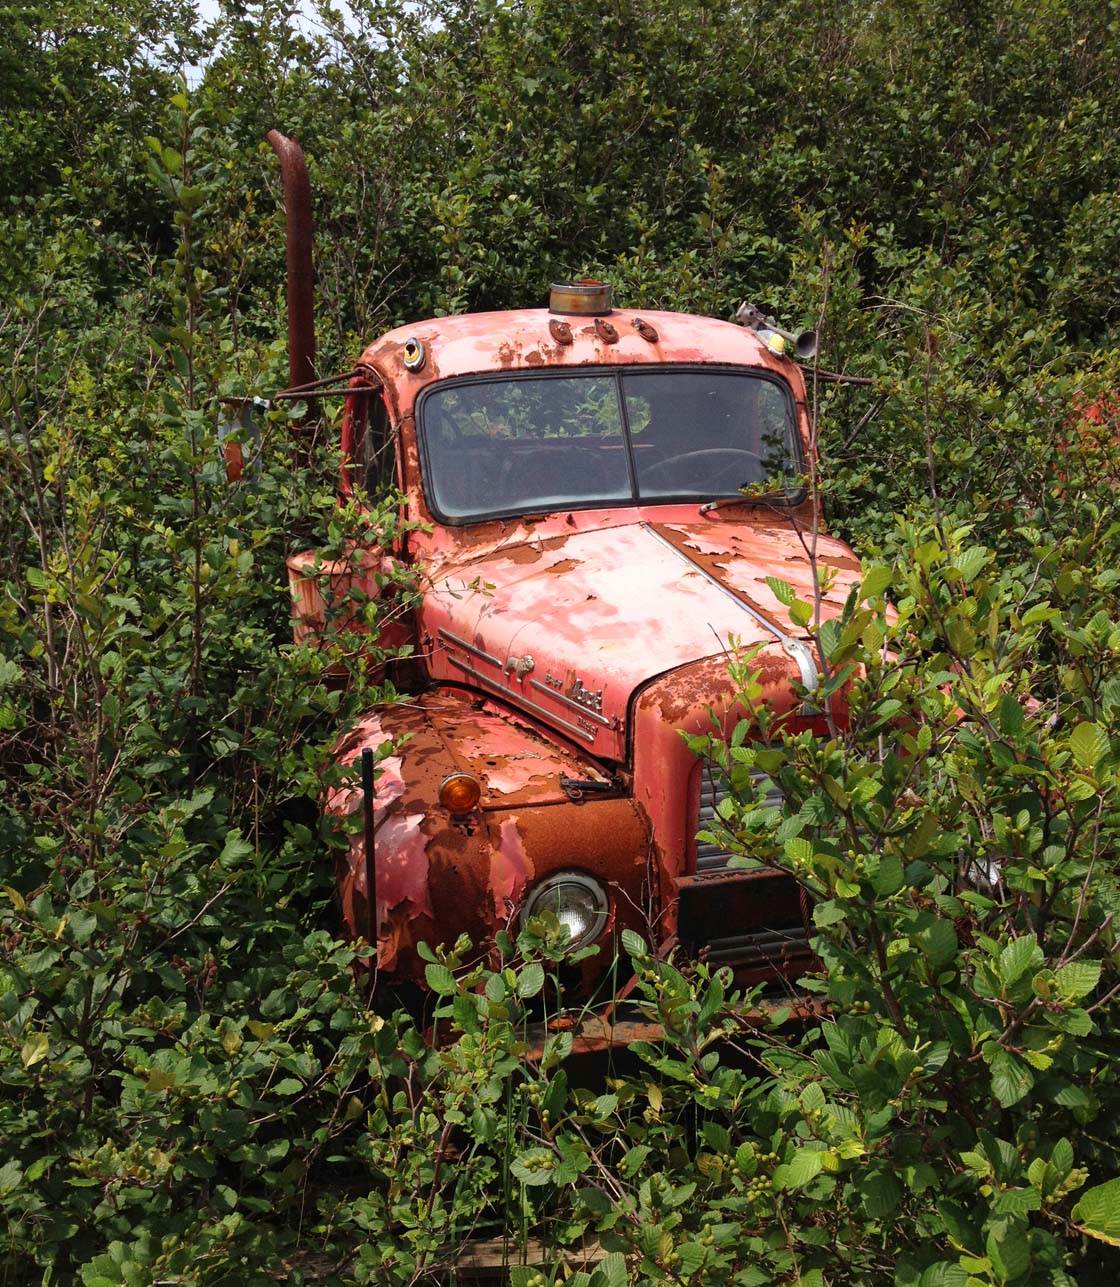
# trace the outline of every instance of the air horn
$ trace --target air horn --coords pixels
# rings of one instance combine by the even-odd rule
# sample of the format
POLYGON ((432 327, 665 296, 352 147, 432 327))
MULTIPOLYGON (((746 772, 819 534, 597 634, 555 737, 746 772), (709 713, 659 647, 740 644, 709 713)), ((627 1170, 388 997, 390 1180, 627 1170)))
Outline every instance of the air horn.
POLYGON ((778 325, 774 318, 766 316, 758 308, 744 301, 739 307, 735 315, 735 322, 754 331, 771 352, 779 356, 785 356, 792 350, 793 355, 801 360, 812 358, 817 350, 817 334, 814 329, 795 333, 785 330, 778 325))

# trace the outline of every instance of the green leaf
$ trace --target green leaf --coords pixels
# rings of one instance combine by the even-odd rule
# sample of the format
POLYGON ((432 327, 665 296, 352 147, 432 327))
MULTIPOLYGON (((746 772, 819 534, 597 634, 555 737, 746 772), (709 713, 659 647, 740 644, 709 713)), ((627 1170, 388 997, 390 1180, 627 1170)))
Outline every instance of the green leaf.
POLYGON ((1003 1190, 992 1199, 992 1212, 998 1215, 1025 1216, 1041 1208, 1041 1196, 1035 1188, 1012 1188, 1003 1190))
POLYGON ((1092 770, 1107 753, 1109 748, 1108 738, 1105 733, 1097 724, 1089 722, 1081 722, 1074 730, 1069 739, 1070 749, 1077 763, 1086 770, 1092 770))
POLYGON ((526 1150, 514 1158, 510 1165, 511 1173, 526 1186, 539 1186, 550 1182, 555 1168, 555 1157, 550 1149, 543 1147, 535 1147, 526 1150))
POLYGON ((177 1084, 177 1079, 174 1070, 167 1070, 155 1067, 150 1069, 145 1089, 156 1094, 177 1084))
POLYGON ((628 1287, 629 1280, 626 1262, 624 1256, 618 1252, 612 1252, 603 1259, 596 1268, 591 1278, 592 1287, 628 1287))
POLYGON ((899 1181, 892 1173, 885 1171, 877 1171, 864 1176, 859 1183, 859 1189, 866 1212, 873 1219, 881 1219, 891 1214, 897 1207, 901 1199, 903 1190, 899 1181))
POLYGON ((1022 705, 1012 694, 1003 694, 998 707, 998 720, 1001 731, 1008 737, 1013 737, 1021 733, 1024 726, 1024 715, 1022 705))
POLYGON ((652 1151, 650 1147, 645 1145, 635 1145, 629 1149, 620 1162, 619 1169, 623 1175, 629 1178, 636 1174, 652 1151))
POLYGON ((989 1231, 985 1243, 985 1250, 1000 1283, 1010 1283, 1023 1276, 1030 1267, 1030 1246, 1025 1225, 1018 1221, 997 1222, 989 1231))
POLYGON ((954 561, 954 565, 961 573, 966 583, 970 583, 990 557, 989 551, 982 547, 974 546, 963 551, 954 561))
POLYGON ((920 1277, 918 1287, 965 1287, 968 1282, 968 1274, 958 1263, 949 1261, 940 1261, 925 1268, 920 1277))
POLYGON ((1087 1036, 1093 1031, 1093 1020, 1087 1011, 1081 1008, 1072 1008, 1065 1011, 1048 1011, 1045 1016, 1047 1022, 1054 1027, 1073 1036, 1087 1036))
POLYGON ((783 847, 787 856, 796 863, 803 865, 811 863, 814 856, 814 848, 811 842, 801 837, 786 840, 783 847))
POLYGON ((801 1106, 806 1110, 819 1110, 825 1107, 826 1100, 822 1085, 818 1082, 814 1081, 807 1084, 800 1095, 801 1106))
POLYGON ((874 598, 880 595, 888 588, 893 578, 893 568, 882 565, 878 565, 869 569, 863 576, 860 592, 862 599, 866 600, 874 598))
POLYGON ((814 612, 813 605, 806 601, 797 599, 789 607, 789 616, 791 621, 799 627, 807 627, 813 618, 814 612))
POLYGON ((649 949, 643 938, 631 929, 622 929, 621 940, 624 951, 633 959, 642 959, 648 957, 649 949))
POLYGON ((819 1174, 823 1166, 823 1150, 806 1148, 799 1148, 790 1161, 775 1168, 774 1181, 778 1188, 802 1188, 819 1174))
POLYGON ((1030 1091, 1034 1084, 1034 1075, 1027 1066, 1006 1051, 998 1050, 991 1060, 991 1072, 993 1093, 1000 1105, 1006 1108, 1018 1102, 1030 1091))
POLYGON ((818 904, 814 907, 813 914, 814 923, 820 928, 826 928, 844 921, 847 914, 846 910, 839 904, 832 899, 818 904))
POLYGON ((454 977, 450 970, 442 964, 432 963, 425 966, 425 978, 429 987, 438 995, 448 996, 456 992, 456 985, 454 977))
POLYGON ((958 945, 956 932, 952 924, 945 920, 934 920, 923 930, 917 934, 918 945, 928 958, 931 966, 938 970, 949 964, 956 956, 958 945))
POLYGON ((1120 1247, 1120 1178, 1116 1178, 1088 1190, 1083 1194, 1073 1209, 1072 1215, 1081 1230, 1089 1236, 1113 1246, 1120 1247))
POLYGON ((525 1000, 535 996, 541 991, 545 981, 545 972, 543 966, 538 962, 530 962, 523 967, 517 978, 517 994, 525 1000))
POLYGON ((904 871, 900 860, 896 855, 890 854, 881 859, 877 870, 871 878, 871 884, 876 893, 883 897, 887 897, 897 892, 901 889, 904 883, 904 871))
POLYGON ((21 1062, 25 1068, 30 1068, 47 1058, 49 1051, 49 1040, 46 1034, 40 1032, 32 1035, 24 1042, 21 1051, 21 1062))
MULTIPOLYGON (((0 1196, 16 1191, 23 1177, 23 1171, 18 1161, 10 1159, 0 1167, 0 1196)), ((35 1179, 39 1177, 31 1177, 29 1172, 29 1178, 35 1179)))
POLYGON ((1049 1159, 1049 1164, 1055 1171, 1060 1178, 1064 1180, 1072 1168, 1074 1159, 1073 1149, 1069 1139, 1061 1138, 1054 1146, 1049 1159))
POLYGON ((788 608, 793 604, 797 596, 793 586, 788 582, 772 576, 766 576, 766 583, 779 602, 788 608))
POLYGON ((1090 994, 1098 985, 1102 969, 1100 961, 1072 961, 1061 967, 1055 973, 1054 982, 1061 995, 1072 1000, 1077 1000, 1090 994))
POLYGON ((1044 961, 1044 955, 1033 933, 1013 940, 1002 949, 999 958, 999 968, 1001 980, 1005 988, 1009 988, 1018 981, 1028 969, 1037 968, 1044 961))

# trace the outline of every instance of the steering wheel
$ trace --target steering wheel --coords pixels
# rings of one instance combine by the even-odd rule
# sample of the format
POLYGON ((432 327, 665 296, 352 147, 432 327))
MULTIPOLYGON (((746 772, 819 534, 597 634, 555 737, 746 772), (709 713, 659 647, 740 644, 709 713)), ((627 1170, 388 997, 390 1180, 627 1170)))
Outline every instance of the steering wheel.
MULTIPOLYGON (((673 482, 684 488, 714 490, 723 484, 724 478, 734 469, 742 470, 748 461, 753 466, 759 459, 757 454, 743 449, 725 448, 712 448, 681 453, 662 459, 644 470, 643 482, 647 482, 660 471, 664 471, 683 463, 692 462, 694 469, 684 477, 674 478, 673 482)), ((741 478, 732 484, 736 490, 745 485, 748 480, 741 478)))

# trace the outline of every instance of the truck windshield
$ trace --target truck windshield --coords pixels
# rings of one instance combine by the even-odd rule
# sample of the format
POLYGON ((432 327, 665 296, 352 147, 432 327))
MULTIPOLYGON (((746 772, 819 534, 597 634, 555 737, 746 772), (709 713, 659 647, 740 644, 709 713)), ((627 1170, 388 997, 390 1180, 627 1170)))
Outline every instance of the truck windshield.
POLYGON ((772 485, 780 500, 785 497, 800 463, 792 396, 786 383, 762 374, 739 370, 638 368, 606 372, 503 376, 437 385, 424 395, 419 410, 427 493, 435 514, 454 521, 559 508, 735 497, 745 487, 772 485))

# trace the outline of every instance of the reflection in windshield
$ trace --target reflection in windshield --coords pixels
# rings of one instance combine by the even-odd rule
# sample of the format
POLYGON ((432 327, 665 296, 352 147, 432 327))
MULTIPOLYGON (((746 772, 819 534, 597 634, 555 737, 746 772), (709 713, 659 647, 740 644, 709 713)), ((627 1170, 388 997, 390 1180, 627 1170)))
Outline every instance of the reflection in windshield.
POLYGON ((779 487, 798 468, 792 398, 785 384, 749 372, 648 370, 512 377, 434 387, 422 400, 421 415, 428 492, 438 514, 450 519, 655 500, 732 498, 742 489, 773 481, 779 487))

